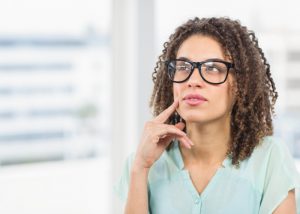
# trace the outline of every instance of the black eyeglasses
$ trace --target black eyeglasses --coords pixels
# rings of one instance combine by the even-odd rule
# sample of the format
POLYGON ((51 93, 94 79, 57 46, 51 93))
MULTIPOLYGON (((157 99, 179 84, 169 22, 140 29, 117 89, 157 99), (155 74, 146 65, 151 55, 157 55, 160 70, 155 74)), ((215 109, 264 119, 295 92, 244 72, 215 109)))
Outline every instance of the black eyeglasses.
POLYGON ((188 80, 192 74, 195 68, 198 68, 199 73, 203 80, 211 84, 221 84, 225 82, 227 78, 230 68, 234 68, 234 64, 229 62, 224 61, 219 59, 210 59, 200 62, 193 62, 183 59, 175 59, 173 60, 169 60, 164 63, 166 63, 168 75, 171 81, 176 83, 180 83, 184 82, 188 80))

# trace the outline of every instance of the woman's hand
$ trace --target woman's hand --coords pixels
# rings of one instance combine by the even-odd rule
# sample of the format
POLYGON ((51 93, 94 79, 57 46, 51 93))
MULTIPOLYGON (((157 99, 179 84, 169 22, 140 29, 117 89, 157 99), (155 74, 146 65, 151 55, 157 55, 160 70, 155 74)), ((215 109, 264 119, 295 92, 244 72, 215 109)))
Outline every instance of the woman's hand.
POLYGON ((134 167, 136 167, 139 169, 149 169, 153 164, 161 155, 166 148, 175 137, 186 147, 190 149, 193 144, 189 138, 187 137, 186 133, 182 131, 185 125, 184 123, 180 122, 174 125, 164 124, 167 120, 172 114, 178 106, 178 101, 176 100, 173 104, 152 120, 147 122, 145 125, 141 139, 141 141, 138 147, 134 163, 134 167))

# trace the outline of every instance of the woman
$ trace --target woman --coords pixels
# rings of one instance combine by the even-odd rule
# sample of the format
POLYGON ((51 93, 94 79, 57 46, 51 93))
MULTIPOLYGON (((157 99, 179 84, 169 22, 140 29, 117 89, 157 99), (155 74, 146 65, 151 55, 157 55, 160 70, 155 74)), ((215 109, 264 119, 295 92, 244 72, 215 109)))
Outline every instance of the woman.
POLYGON ((151 103, 155 118, 146 123, 137 152, 129 158, 122 177, 117 187, 117 191, 126 202, 125 213, 184 214, 193 213, 214 214, 218 213, 227 214, 270 213, 281 214, 296 213, 295 191, 300 185, 300 180, 292 159, 284 143, 276 141, 271 135, 273 134, 272 117, 277 96, 275 85, 270 72, 270 68, 253 32, 249 31, 237 21, 226 18, 195 18, 178 27, 165 46, 153 74, 154 88, 151 103))

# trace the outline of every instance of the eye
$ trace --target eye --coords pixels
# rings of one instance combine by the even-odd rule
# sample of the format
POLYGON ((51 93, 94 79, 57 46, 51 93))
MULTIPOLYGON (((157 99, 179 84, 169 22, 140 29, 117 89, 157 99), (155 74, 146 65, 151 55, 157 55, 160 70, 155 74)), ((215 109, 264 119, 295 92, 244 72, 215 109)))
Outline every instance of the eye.
POLYGON ((222 63, 212 62, 208 62, 204 64, 203 63, 203 67, 206 72, 213 73, 221 73, 225 71, 226 69, 226 65, 225 67, 222 63))
POLYGON ((185 65, 177 65, 176 68, 177 71, 188 71, 189 69, 189 67, 185 65))
POLYGON ((185 72, 190 72, 191 68, 191 65, 188 63, 184 61, 177 61, 176 66, 176 71, 185 72))

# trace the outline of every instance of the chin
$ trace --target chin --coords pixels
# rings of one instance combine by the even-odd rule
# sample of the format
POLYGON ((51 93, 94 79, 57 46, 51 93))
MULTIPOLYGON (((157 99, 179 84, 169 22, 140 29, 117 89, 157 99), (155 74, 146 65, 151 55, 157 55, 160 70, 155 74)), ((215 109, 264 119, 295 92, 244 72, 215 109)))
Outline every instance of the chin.
POLYGON ((203 117, 203 115, 201 118, 201 115, 196 115, 198 116, 194 115, 183 115, 182 118, 183 118, 185 122, 194 123, 199 123, 204 122, 208 119, 203 117))

